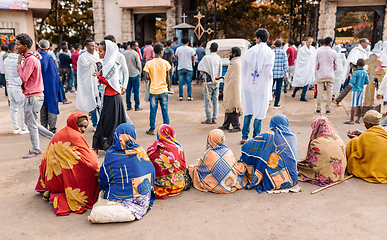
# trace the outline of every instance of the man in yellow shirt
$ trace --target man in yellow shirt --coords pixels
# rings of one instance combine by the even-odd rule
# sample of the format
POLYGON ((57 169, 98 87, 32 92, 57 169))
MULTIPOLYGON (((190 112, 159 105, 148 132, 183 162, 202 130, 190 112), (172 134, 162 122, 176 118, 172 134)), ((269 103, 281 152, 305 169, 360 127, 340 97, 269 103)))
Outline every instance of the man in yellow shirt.
POLYGON ((150 81, 149 91, 150 113, 150 128, 145 132, 150 135, 154 135, 156 114, 158 106, 159 101, 163 118, 163 124, 169 124, 168 105, 168 88, 170 79, 167 73, 171 68, 171 65, 165 60, 161 58, 163 55, 163 45, 157 42, 154 46, 155 57, 151 60, 147 62, 144 68, 145 78, 150 81))

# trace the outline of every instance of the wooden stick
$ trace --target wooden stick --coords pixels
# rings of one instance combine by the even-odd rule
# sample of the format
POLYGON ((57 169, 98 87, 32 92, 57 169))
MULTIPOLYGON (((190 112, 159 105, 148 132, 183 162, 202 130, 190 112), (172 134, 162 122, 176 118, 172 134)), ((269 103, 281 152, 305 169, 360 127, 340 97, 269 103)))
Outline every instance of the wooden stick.
POLYGON ((339 181, 326 186, 312 192, 311 194, 314 194, 319 192, 330 187, 338 184, 349 179, 353 177, 353 175, 351 175, 339 181))

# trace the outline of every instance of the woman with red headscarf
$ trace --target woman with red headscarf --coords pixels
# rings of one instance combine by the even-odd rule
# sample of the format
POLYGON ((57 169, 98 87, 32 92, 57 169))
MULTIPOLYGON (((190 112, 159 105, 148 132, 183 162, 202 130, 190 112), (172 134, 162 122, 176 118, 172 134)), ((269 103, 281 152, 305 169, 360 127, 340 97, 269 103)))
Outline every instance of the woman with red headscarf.
POLYGON ((157 198, 165 199, 171 196, 179 194, 184 189, 186 184, 185 179, 186 169, 186 165, 184 151, 182 147, 175 139, 175 132, 171 126, 167 124, 162 124, 157 133, 157 140, 147 148, 147 153, 154 166, 156 173, 156 179, 154 188, 157 198))
POLYGON ((98 178, 98 159, 96 154, 90 148, 83 135, 88 125, 88 118, 84 113, 77 112, 71 114, 67 120, 67 126, 62 129, 53 136, 43 157, 40 167, 40 176, 36 186, 35 190, 43 194, 43 198, 52 202, 54 207, 55 214, 59 216, 71 214, 69 212, 82 213, 92 207, 97 200, 99 191, 98 178))

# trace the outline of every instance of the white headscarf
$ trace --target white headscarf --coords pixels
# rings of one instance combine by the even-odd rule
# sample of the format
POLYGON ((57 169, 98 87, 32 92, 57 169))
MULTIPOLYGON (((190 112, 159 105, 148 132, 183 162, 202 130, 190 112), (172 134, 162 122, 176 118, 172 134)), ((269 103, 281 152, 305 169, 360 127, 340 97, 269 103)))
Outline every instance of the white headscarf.
POLYGON ((382 50, 380 54, 380 59, 381 59, 383 63, 382 66, 387 66, 387 41, 384 41, 382 45, 382 50))
POLYGON ((119 52, 118 47, 116 44, 109 40, 105 40, 105 44, 106 48, 105 55, 102 61, 102 71, 103 77, 105 77, 111 87, 118 92, 121 92, 120 85, 120 78, 119 73, 121 72, 120 69, 120 65, 116 62, 117 56, 119 52))
POLYGON ((337 53, 341 53, 341 49, 342 49, 340 45, 336 45, 331 48, 337 52, 337 53))
POLYGON ((373 50, 371 51, 374 53, 375 53, 379 54, 382 50, 382 41, 378 41, 375 45, 373 50))

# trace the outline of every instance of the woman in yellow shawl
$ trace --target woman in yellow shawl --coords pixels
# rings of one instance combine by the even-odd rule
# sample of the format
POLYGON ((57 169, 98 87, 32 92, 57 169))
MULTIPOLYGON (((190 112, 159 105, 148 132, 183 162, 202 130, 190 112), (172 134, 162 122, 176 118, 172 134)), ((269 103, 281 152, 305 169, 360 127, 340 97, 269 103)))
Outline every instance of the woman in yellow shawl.
MULTIPOLYGON (((381 114, 374 110, 368 110, 363 118, 364 124, 367 129, 364 133, 356 134, 360 136, 354 138, 348 142, 346 149, 346 153, 348 160, 347 172, 355 176, 372 183, 387 183, 387 163, 386 159, 387 151, 387 132, 379 125, 382 117, 381 114)), ((350 138, 355 137, 349 134, 350 138)))
POLYGON ((243 183, 242 182, 245 171, 245 167, 243 163, 236 160, 231 150, 224 144, 225 138, 224 131, 217 129, 211 131, 208 135, 206 149, 203 156, 195 166, 189 166, 189 175, 191 176, 193 184, 196 189, 204 192, 225 193, 231 193, 243 187, 243 183))

